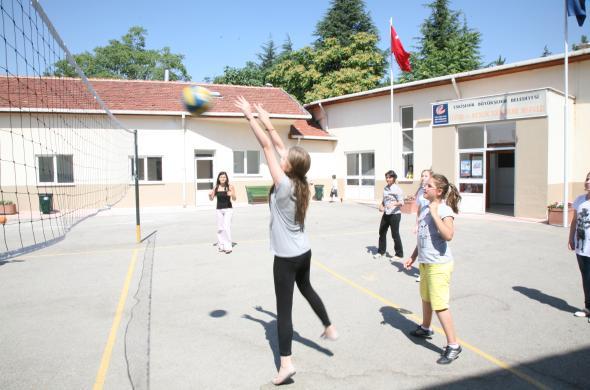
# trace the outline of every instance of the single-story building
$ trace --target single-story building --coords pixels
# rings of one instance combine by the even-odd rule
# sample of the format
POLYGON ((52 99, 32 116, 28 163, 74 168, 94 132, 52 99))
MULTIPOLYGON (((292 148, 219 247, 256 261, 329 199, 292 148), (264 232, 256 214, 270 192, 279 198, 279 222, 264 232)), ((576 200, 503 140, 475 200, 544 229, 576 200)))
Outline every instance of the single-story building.
MULTIPOLYGON (((417 190, 421 170, 432 168, 457 184, 463 198, 461 209, 465 212, 480 213, 495 211, 520 217, 545 218, 548 204, 563 200, 564 156, 564 59, 562 54, 537 59, 402 84, 394 85, 393 124, 391 120, 391 88, 387 87, 321 100, 305 105, 322 128, 338 139, 333 154, 333 169, 340 178, 345 197, 379 199, 385 183, 383 173, 393 167, 405 193, 412 194, 417 190)), ((570 200, 583 191, 583 183, 590 168, 590 50, 584 49, 569 54, 569 151, 568 155, 570 200)))
MULTIPOLYGON (((330 187, 333 174, 337 177, 341 198, 374 201, 381 197, 385 171, 395 169, 405 194, 414 194, 419 184, 420 171, 429 168, 444 174, 457 185, 463 196, 462 211, 477 213, 496 211, 521 217, 545 218, 547 204, 562 200, 563 184, 564 71, 563 54, 397 85, 393 89, 393 119, 391 107, 390 86, 317 101, 303 106, 279 88, 203 84, 215 94, 212 108, 200 116, 191 116, 180 102, 181 89, 193 83, 153 81, 90 80, 94 89, 125 128, 138 130, 140 202, 143 207, 174 205, 196 206, 211 205, 207 195, 220 171, 226 171, 237 190, 239 202, 247 202, 246 186, 271 184, 271 179, 259 146, 233 101, 238 95, 265 106, 287 146, 300 144, 308 150, 312 158, 308 181, 330 187)), ((79 80, 38 77, 28 84, 26 96, 35 95, 39 100, 15 98, 14 86, 20 84, 12 81, 11 102, 6 97, 8 77, 0 80, 0 138, 3 163, 0 167, 1 190, 10 198, 10 186, 34 189, 39 192, 59 191, 61 187, 77 187, 78 172, 77 152, 71 148, 52 157, 34 148, 27 150, 11 147, 15 134, 23 127, 43 133, 41 123, 52 123, 50 118, 58 116, 74 129, 77 119, 105 115, 84 99, 68 99, 52 103, 49 95, 62 96, 68 91, 68 82, 80 84, 79 80), (20 174, 6 161, 27 161, 20 174), (22 120, 23 115, 36 118, 35 122, 22 120), (62 175, 53 174, 61 166, 62 175)), ((571 52, 569 59, 569 178, 570 198, 581 192, 585 174, 590 168, 590 132, 587 127, 590 119, 590 49, 571 52)), ((129 190, 117 207, 132 207, 134 203, 132 184, 132 144, 127 137, 120 154, 126 159, 124 184, 129 190)), ((36 208, 37 204, 24 202, 18 206, 36 208)))

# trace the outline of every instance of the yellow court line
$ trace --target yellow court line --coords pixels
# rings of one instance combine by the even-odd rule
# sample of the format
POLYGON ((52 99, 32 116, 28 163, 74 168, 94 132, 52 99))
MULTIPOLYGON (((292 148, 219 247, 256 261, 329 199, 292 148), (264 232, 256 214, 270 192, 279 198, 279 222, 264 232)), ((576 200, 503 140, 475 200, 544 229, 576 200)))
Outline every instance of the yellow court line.
POLYGON ((101 362, 93 388, 93 390, 102 390, 103 388, 111 357, 118 330, 128 294, 130 284, 137 259, 139 248, 135 248, 132 254, 132 257, 118 303, 112 325, 102 357, 101 362))
MULTIPOLYGON (((495 357, 460 339, 457 339, 460 344, 480 356, 492 363, 510 372, 521 379, 538 388, 546 390, 550 388, 524 373, 511 366, 507 363, 495 357)), ((322 269, 333 276, 358 290, 395 309, 401 309, 401 307, 376 293, 358 284, 343 276, 321 263, 315 260, 311 260, 313 264, 322 269)), ((413 314, 404 315, 403 311, 397 310, 401 314, 418 323, 422 322, 423 319, 413 314)), ((434 331, 444 336, 444 332, 442 328, 433 326, 434 331)))

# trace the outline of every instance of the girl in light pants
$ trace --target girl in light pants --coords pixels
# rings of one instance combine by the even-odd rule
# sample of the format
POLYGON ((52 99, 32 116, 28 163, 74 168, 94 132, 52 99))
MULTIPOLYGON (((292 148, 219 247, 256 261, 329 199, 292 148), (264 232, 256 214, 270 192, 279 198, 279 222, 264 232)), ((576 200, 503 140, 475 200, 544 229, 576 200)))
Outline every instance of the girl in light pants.
POLYGON ((225 208, 216 210, 217 220, 217 236, 218 250, 227 253, 231 253, 232 249, 231 226, 231 221, 233 213, 233 208, 225 208))
POLYGON ((217 199, 216 211, 217 215, 217 239, 218 251, 228 254, 232 252, 231 222, 233 211, 231 200, 236 200, 235 190, 233 186, 229 184, 229 180, 226 172, 222 171, 218 175, 216 184, 209 194, 209 200, 217 199))

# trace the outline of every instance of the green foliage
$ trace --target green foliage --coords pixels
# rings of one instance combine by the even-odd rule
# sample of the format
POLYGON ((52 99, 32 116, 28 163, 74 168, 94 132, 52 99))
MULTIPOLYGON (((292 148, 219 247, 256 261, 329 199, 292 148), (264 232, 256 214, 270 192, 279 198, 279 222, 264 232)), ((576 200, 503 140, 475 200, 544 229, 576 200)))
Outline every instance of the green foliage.
POLYGON ((9 200, 0 200, 0 205, 13 205, 14 203, 13 201, 9 200))
POLYGON ((589 45, 588 38, 586 35, 581 35, 581 39, 579 44, 574 43, 573 45, 572 43, 572 50, 578 50, 590 47, 589 45))
POLYGON ((257 54, 259 61, 259 65, 262 70, 265 71, 271 68, 274 64, 278 56, 277 51, 277 47, 274 42, 271 35, 267 42, 261 46, 262 52, 257 54))
POLYGON ((263 86, 265 79, 265 73, 260 66, 253 62, 249 61, 244 68, 225 67, 224 74, 213 79, 213 83, 220 84, 240 85, 257 86, 263 86))
POLYGON ((281 47, 282 51, 280 55, 280 56, 284 56, 287 55, 293 51, 293 44, 289 34, 288 33, 284 42, 281 47))
POLYGON ((318 38, 314 46, 307 46, 295 52, 288 34, 279 56, 272 38, 262 46, 263 51, 257 55, 259 63, 250 62, 242 69, 226 67, 223 75, 214 79, 215 83, 249 85, 265 85, 269 82, 276 87, 281 87, 301 102, 307 102, 319 99, 357 92, 377 87, 385 71, 386 61, 386 54, 377 47, 378 39, 377 30, 365 8, 363 0, 332 0, 331 6, 323 20, 318 23, 315 34, 318 38))
POLYGON ((506 61, 506 58, 499 55, 497 59, 487 64, 485 67, 491 67, 495 66, 504 65, 506 61))
POLYGON ((317 23, 314 35, 318 37, 315 43, 316 48, 323 46, 328 38, 334 38, 343 46, 351 44, 353 35, 362 32, 372 34, 378 37, 378 31, 371 19, 370 15, 365 9, 365 5, 363 0, 332 0, 331 5, 323 19, 317 23))
MULTIPOLYGON (((165 68, 169 70, 171 80, 191 80, 182 62, 184 55, 171 53, 169 46, 158 50, 146 49, 146 40, 147 30, 139 26, 134 26, 119 40, 110 40, 108 45, 94 48, 94 53, 86 52, 73 55, 75 60, 87 77, 122 79, 141 80, 163 80, 165 68)), ((74 68, 64 59, 56 62, 53 76, 79 77, 74 68)))
POLYGON ((306 102, 376 88, 384 72, 386 62, 382 52, 375 49, 378 40, 377 36, 366 33, 360 33, 351 37, 351 45, 343 46, 334 38, 329 38, 324 41, 322 48, 317 49, 309 47, 293 52, 289 57, 277 64, 268 75, 268 79, 273 85, 281 87, 301 101, 306 102))
POLYGON ((410 60, 412 67, 412 73, 405 73, 400 76, 399 81, 404 82, 431 78, 480 68, 481 62, 479 48, 481 37, 479 32, 468 28, 465 18, 460 22, 461 13, 448 8, 448 0, 433 0, 428 6, 431 10, 431 14, 423 23, 421 27, 421 35, 418 51, 411 54, 410 60))

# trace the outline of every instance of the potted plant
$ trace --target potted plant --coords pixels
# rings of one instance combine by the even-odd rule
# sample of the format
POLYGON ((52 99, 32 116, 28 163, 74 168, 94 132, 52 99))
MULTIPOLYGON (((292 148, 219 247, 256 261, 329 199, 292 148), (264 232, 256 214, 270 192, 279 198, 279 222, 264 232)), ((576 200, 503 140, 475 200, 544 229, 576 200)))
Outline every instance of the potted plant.
POLYGON ((5 215, 9 215, 16 214, 16 206, 12 201, 8 200, 0 200, 0 214, 5 215))
POLYGON ((418 205, 417 205, 415 196, 413 195, 407 195, 404 199, 404 205, 400 208, 402 213, 410 214, 415 213, 416 213, 418 209, 418 205))
MULTIPOLYGON (((547 205, 548 213, 548 218, 547 223, 551 225, 563 226, 563 212, 564 206, 562 202, 555 202, 547 205)), ((574 211, 572 207, 572 203, 568 203, 568 217, 567 215, 568 222, 573 216, 574 211)))

